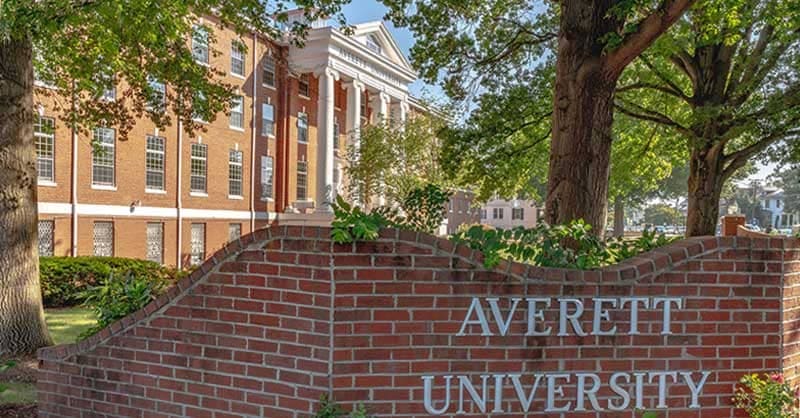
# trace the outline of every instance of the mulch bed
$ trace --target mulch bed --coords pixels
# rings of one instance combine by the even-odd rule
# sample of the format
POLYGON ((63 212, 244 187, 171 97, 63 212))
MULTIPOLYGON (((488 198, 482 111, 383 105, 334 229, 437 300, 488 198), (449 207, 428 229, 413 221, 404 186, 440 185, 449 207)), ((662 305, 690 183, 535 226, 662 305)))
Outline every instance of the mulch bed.
POLYGON ((0 405, 0 418, 37 418, 37 405, 0 405))

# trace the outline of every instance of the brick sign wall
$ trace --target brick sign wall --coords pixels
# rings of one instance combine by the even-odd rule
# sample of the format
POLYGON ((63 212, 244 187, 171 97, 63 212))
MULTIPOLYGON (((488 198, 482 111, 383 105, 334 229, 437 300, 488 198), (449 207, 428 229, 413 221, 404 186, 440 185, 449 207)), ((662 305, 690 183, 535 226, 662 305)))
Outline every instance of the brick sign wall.
POLYGON ((330 243, 328 229, 283 226, 256 232, 229 246, 153 304, 78 345, 54 347, 40 351, 39 403, 43 417, 120 416, 153 417, 312 417, 319 397, 327 393, 346 406, 362 403, 377 417, 632 417, 634 409, 652 410, 671 417, 741 417, 729 403, 737 380, 746 372, 782 370, 794 378, 800 357, 800 246, 796 240, 715 238, 691 239, 601 271, 584 272, 504 264, 489 272, 481 267, 480 254, 429 236, 386 230, 380 240, 343 246, 330 243))

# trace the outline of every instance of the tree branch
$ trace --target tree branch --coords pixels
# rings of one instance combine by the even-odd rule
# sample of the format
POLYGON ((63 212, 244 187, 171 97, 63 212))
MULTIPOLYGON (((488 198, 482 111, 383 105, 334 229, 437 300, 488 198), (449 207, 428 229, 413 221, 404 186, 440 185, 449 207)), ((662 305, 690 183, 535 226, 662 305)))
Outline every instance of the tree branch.
POLYGON ((690 105, 692 105, 692 98, 686 95, 680 87, 675 83, 665 74, 661 71, 643 54, 640 58, 647 68, 657 76, 667 87, 659 86, 661 87, 652 87, 663 92, 670 94, 683 100, 690 105))
POLYGON ((670 61, 690 79, 693 85, 693 90, 696 90, 699 83, 699 70, 692 56, 688 54, 685 50, 681 49, 669 57, 670 61))
POLYGON ((696 1, 694 0, 664 0, 657 10, 652 13, 644 19, 638 25, 638 30, 627 36, 620 47, 608 54, 606 64, 613 74, 619 75, 625 67, 645 50, 661 35, 682 16, 685 11, 696 1))
POLYGON ((769 146, 782 139, 793 136, 796 137, 800 134, 800 129, 793 129, 789 130, 782 130, 775 132, 744 148, 728 155, 723 156, 724 163, 728 163, 723 172, 723 178, 727 180, 735 173, 735 171, 742 167, 755 155, 766 150, 769 146))
POLYGON ((688 128, 680 124, 664 114, 650 109, 645 108, 637 104, 622 99, 618 100, 625 103, 615 103, 615 108, 624 114, 635 118, 660 124, 674 129, 681 133, 690 137, 694 136, 693 132, 688 128), (636 108, 636 111, 624 107, 623 104, 636 108))

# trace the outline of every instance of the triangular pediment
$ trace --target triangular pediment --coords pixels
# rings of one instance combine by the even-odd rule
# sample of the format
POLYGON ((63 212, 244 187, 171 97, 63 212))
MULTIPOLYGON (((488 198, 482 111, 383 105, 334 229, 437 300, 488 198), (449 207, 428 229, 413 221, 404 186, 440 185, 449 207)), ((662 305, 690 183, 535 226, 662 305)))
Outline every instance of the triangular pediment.
POLYGON ((382 56, 397 65, 409 71, 414 71, 409 62, 395 40, 382 21, 375 21, 359 24, 352 26, 353 32, 351 37, 364 46, 372 52, 382 56))

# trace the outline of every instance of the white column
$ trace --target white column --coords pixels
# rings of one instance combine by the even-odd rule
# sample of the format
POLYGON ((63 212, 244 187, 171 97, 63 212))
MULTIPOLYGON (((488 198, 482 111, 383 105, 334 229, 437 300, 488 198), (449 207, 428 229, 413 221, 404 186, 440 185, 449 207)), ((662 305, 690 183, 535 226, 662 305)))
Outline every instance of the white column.
POLYGON ((379 94, 375 95, 372 101, 371 106, 373 117, 372 122, 376 124, 379 120, 379 116, 381 121, 386 121, 389 116, 389 108, 390 96, 384 92, 380 92, 379 94))
POLYGON ((394 119, 392 122, 394 123, 402 129, 407 119, 409 110, 409 105, 406 100, 402 100, 393 104, 392 104, 394 111, 394 119))
POLYGON ((334 124, 334 81, 339 79, 338 72, 328 67, 314 74, 319 78, 319 93, 317 127, 317 156, 316 213, 328 213, 332 212, 330 204, 332 200, 334 162, 334 146, 333 142, 334 124))
POLYGON ((348 136, 348 140, 357 148, 359 143, 359 137, 361 126, 361 102, 365 88, 365 85, 361 82, 357 80, 353 80, 345 85, 345 89, 347 90, 347 110, 345 131, 348 136))

